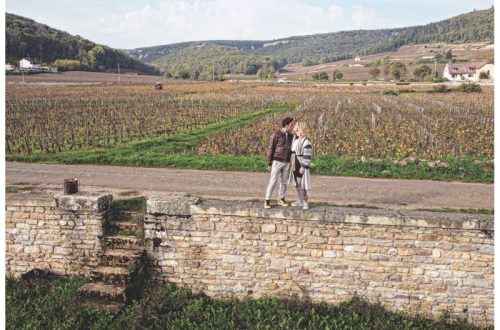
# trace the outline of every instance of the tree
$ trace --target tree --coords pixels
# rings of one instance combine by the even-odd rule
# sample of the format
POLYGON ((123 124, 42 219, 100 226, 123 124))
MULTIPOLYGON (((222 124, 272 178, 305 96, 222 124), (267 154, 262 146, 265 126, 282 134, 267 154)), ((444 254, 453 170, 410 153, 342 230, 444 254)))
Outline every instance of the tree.
POLYGON ((334 71, 332 75, 332 79, 335 80, 341 80, 343 78, 343 74, 342 72, 338 70, 334 70, 334 71))
POLYGON ((413 73, 414 73, 414 76, 418 79, 423 80, 426 78, 431 76, 432 74, 432 69, 427 65, 423 65, 421 66, 416 68, 413 73))
POLYGON ((394 63, 391 66, 391 73, 396 80, 400 80, 401 79, 405 76, 407 72, 407 68, 405 64, 403 62, 399 61, 394 63))
POLYGON ((443 54, 441 53, 439 53, 435 55, 434 58, 438 63, 442 63, 445 62, 445 58, 443 54))
POLYGON ((453 56, 452 53, 452 49, 450 48, 445 54, 445 58, 448 60, 452 60, 453 56))
POLYGON ((388 65, 385 65, 383 69, 383 74, 384 72, 385 77, 389 77, 388 76, 390 73, 391 69, 391 65, 390 64, 386 64, 388 65))
POLYGON ((321 71, 323 72, 315 73, 311 77, 315 80, 327 80, 329 79, 328 74, 327 72, 321 71))
POLYGON ((375 67, 374 67, 369 70, 369 74, 373 77, 374 80, 377 76, 379 76, 381 72, 379 68, 375 67))
POLYGON ((304 58, 301 63, 303 67, 315 65, 314 64, 312 60, 308 58, 304 58))

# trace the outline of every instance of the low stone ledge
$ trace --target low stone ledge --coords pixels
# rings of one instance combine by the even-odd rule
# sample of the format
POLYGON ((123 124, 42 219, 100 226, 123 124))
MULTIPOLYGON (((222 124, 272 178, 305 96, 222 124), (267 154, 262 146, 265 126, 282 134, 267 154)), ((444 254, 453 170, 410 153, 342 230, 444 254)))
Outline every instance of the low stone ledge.
POLYGON ((53 197, 55 198, 58 208, 64 211, 72 211, 79 212, 83 211, 98 212, 104 212, 110 209, 112 204, 113 198, 112 194, 92 193, 80 193, 75 194, 71 195, 57 194, 53 197))
POLYGON ((6 196, 6 206, 19 206, 28 207, 32 206, 49 207, 56 207, 56 201, 52 195, 44 194, 29 194, 11 193, 7 193, 6 196))
POLYGON ((339 223, 360 224, 396 226, 419 227, 450 229, 494 231, 494 216, 458 213, 401 210, 388 210, 338 207, 313 207, 306 211, 296 208, 288 208, 276 207, 272 209, 263 209, 261 205, 257 203, 217 201, 205 201, 196 205, 190 205, 190 214, 197 215, 217 215, 262 218, 315 221, 339 223))

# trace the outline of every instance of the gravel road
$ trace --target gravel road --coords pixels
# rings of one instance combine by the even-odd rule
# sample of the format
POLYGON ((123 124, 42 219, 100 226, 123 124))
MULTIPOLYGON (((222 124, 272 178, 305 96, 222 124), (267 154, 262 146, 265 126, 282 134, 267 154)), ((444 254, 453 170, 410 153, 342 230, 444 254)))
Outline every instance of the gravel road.
MULTIPOLYGON (((109 190, 122 195, 133 192, 146 195, 158 192, 186 192, 208 198, 251 200, 262 200, 269 177, 269 173, 254 173, 192 170, 81 165, 41 164, 6 162, 6 185, 29 184, 34 187, 43 187, 62 190, 62 183, 65 178, 75 177, 79 179, 81 191, 109 190)), ((476 184, 413 180, 376 179, 318 176, 312 176, 313 190, 309 193, 311 202, 326 202, 341 205, 363 205, 391 209, 472 208, 494 209, 494 186, 490 184, 476 184)), ((297 196, 291 185, 287 193, 287 199, 292 200, 297 196)), ((277 194, 278 186, 273 194, 277 194)))

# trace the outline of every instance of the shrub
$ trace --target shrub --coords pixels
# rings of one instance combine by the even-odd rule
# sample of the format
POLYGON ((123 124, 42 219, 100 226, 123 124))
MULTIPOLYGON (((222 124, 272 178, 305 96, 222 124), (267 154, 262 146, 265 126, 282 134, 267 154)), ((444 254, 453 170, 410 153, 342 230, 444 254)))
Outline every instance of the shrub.
POLYGON ((433 86, 433 92, 438 93, 446 93, 450 91, 451 90, 447 88, 446 85, 442 84, 441 85, 433 86))
POLYGON ((481 93, 482 91, 481 85, 473 83, 468 83, 470 84, 463 84, 458 87, 455 89, 457 92, 470 93, 481 93))

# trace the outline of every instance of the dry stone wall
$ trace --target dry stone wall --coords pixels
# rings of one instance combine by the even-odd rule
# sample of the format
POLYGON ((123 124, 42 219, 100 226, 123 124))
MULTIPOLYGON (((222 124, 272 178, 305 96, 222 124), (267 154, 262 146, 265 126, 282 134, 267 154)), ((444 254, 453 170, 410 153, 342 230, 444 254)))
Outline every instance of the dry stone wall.
POLYGON ((350 299, 356 293, 373 301, 377 299, 390 309, 407 311, 437 317, 448 311, 455 317, 466 318, 477 324, 493 324, 494 297, 493 292, 493 216, 407 211, 403 212, 363 209, 315 207, 306 212, 292 209, 278 209, 264 210, 260 206, 217 201, 198 203, 195 199, 179 196, 154 196, 149 200, 145 226, 145 234, 154 275, 158 280, 174 282, 215 297, 259 297, 264 295, 297 296, 319 301, 334 303, 350 299))
POLYGON ((81 194, 73 195, 58 195, 54 196, 40 195, 8 194, 6 198, 6 275, 18 277, 34 268, 49 270, 53 273, 61 275, 72 275, 89 276, 90 272, 97 263, 102 252, 101 241, 104 226, 110 211, 113 195, 81 194))
MULTIPOLYGON (((494 286, 494 233, 492 216, 463 214, 322 207, 314 207, 307 211, 277 208, 265 210, 258 204, 216 201, 203 201, 180 194, 152 196, 148 201, 144 227, 148 257, 154 278, 177 283, 216 297, 259 297, 264 295, 297 296, 318 302, 339 303, 357 294, 372 300, 379 300, 388 308, 437 317, 448 311, 454 317, 466 318, 477 324, 493 324, 494 286)), ((102 254, 102 240, 112 201, 112 195, 44 195, 8 194, 6 200, 6 275, 18 276, 34 268, 47 269, 57 274, 89 276, 102 254)))

